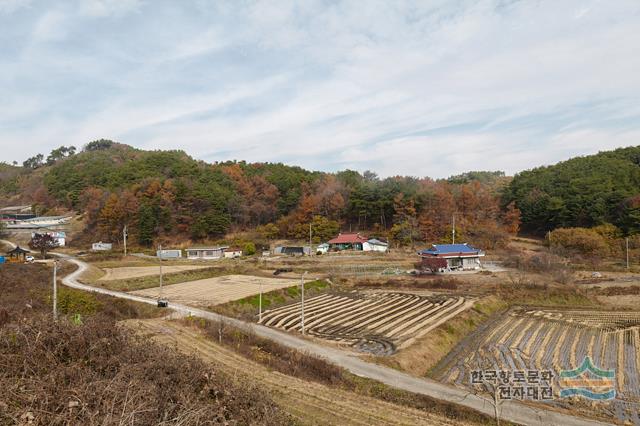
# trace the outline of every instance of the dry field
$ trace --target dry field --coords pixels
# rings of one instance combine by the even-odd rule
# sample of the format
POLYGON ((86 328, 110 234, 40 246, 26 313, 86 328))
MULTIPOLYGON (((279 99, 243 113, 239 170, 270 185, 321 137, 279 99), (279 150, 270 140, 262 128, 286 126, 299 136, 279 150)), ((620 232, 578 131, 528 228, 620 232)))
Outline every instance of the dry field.
MULTIPOLYGON (((352 292, 339 295, 326 294, 305 300, 305 332, 311 335, 351 346, 360 351, 381 355, 389 355, 400 349, 408 346, 417 339, 471 306, 473 302, 461 297, 431 297, 412 294, 383 292, 370 292, 364 293, 352 292)), ((301 303, 291 305, 267 311, 263 315, 262 324, 290 331, 301 331, 301 303)))
MULTIPOLYGON (((148 276, 159 275, 159 266, 139 266, 136 267, 101 268, 105 271, 105 275, 100 278, 99 281, 119 280, 135 278, 148 276)), ((171 265, 167 266, 163 265, 162 270, 165 274, 201 269, 211 267, 211 265, 183 265, 175 266, 171 265)))
POLYGON ((213 342, 197 330, 172 321, 156 320, 144 321, 128 321, 129 327, 162 343, 176 346, 182 353, 195 354, 204 360, 213 364, 229 374, 250 379, 259 385, 261 389, 269 394, 271 398, 303 425, 331 424, 342 425, 413 425, 417 424, 440 425, 464 425, 464 422, 451 420, 428 412, 394 404, 340 389, 286 375, 265 367, 213 342))
POLYGON ((513 370, 553 370, 556 376, 552 384, 555 398, 551 403, 560 407, 579 409, 615 418, 619 421, 640 424, 640 312, 613 312, 578 310, 526 310, 518 309, 481 328, 460 343, 432 372, 436 379, 462 387, 469 387, 471 370, 491 368, 513 370), (586 356, 591 357, 595 366, 604 369, 615 369, 616 398, 608 402, 589 403, 583 400, 560 399, 558 378, 560 371, 578 368, 586 356))
MULTIPOLYGON (((162 292, 163 297, 173 302, 194 306, 206 307, 244 298, 252 295, 259 294, 261 285, 263 293, 300 284, 298 280, 272 278, 244 275, 227 275, 217 277, 181 283, 164 286, 162 292)), ((135 294, 148 297, 159 297, 159 287, 146 289, 131 292, 135 294)))

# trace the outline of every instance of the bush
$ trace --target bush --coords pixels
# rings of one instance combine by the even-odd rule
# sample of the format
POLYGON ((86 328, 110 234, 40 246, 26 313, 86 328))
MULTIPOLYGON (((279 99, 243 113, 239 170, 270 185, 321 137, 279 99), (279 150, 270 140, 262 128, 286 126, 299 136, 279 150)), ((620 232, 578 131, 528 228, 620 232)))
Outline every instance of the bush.
POLYGON ((250 256, 255 254, 256 252, 256 248, 254 243, 252 242, 247 242, 244 246, 244 247, 243 251, 245 255, 250 256))
POLYGON ((583 228, 559 228, 550 233, 550 242, 552 249, 571 254, 576 254, 586 256, 596 256, 601 257, 606 255, 610 252, 606 239, 600 233, 593 229, 583 228))
POLYGON ((0 424, 15 424, 17 419, 28 417, 36 424, 128 424, 145 425, 168 424, 290 424, 291 420, 270 400, 253 385, 239 383, 193 357, 189 357, 130 334, 105 317, 92 318, 80 327, 66 321, 52 322, 46 317, 38 317, 0 328, 0 408, 0 424))

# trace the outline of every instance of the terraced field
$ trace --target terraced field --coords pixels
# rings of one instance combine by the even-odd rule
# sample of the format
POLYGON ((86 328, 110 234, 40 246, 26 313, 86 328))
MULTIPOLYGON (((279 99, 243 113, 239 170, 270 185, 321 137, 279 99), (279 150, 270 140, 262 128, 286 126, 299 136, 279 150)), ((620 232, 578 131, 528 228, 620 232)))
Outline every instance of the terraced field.
MULTIPOLYGON (((471 306, 474 302, 461 297, 429 297, 400 293, 375 293, 365 294, 355 292, 338 295, 334 294, 325 294, 305 300, 304 310, 305 316, 305 333, 352 346, 358 350, 379 355, 390 355, 400 348, 408 346, 415 340, 464 310, 471 306)), ((267 311, 263 315, 262 324, 290 331, 301 331, 301 304, 297 303, 276 309, 267 311)))
POLYGON ((498 370, 553 370, 556 376, 553 380, 554 400, 549 402, 561 406, 575 405, 587 410, 592 409, 632 424, 640 424, 640 312, 557 311, 551 310, 514 310, 500 319, 482 328, 461 342, 432 372, 436 379, 462 387, 470 387, 471 370, 491 368, 498 370), (570 400, 559 397, 560 384, 558 380, 560 371, 578 368, 585 357, 590 357, 596 367, 607 370, 615 369, 616 398, 608 402, 598 401, 595 406, 584 400, 570 400))

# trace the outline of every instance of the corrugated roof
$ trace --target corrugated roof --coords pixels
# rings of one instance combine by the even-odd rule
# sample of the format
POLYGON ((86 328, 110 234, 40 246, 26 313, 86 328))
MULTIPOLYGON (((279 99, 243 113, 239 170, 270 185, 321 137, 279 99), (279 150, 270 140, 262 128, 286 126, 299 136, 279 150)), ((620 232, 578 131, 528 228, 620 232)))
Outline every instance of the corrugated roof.
POLYGON ((431 254, 433 255, 451 253, 462 253, 471 254, 478 253, 481 251, 473 247, 465 243, 466 244, 441 244, 433 245, 428 249, 422 250, 419 254, 431 254))
POLYGON ((327 242, 330 244, 346 244, 363 243, 367 241, 367 238, 363 237, 358 233, 346 233, 344 234, 340 234, 335 238, 327 242))

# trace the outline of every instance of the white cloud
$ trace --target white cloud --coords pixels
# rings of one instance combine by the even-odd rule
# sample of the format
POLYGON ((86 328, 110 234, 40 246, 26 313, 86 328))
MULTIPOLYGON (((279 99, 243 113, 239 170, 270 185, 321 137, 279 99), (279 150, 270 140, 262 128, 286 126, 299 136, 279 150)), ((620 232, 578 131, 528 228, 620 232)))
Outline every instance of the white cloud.
POLYGON ((15 23, 1 17, 10 27, 0 38, 6 52, 0 50, 0 92, 6 95, 0 107, 0 145, 5 160, 20 159, 65 143, 81 145, 94 138, 109 137, 140 147, 179 148, 207 160, 283 161, 316 169, 352 168, 377 170, 382 176, 398 174, 444 176, 472 169, 503 169, 510 172, 608 148, 639 143, 640 57, 636 52, 640 37, 640 4, 631 0, 605 4, 597 1, 535 2, 374 2, 279 2, 151 2, 95 0, 81 3, 79 8, 43 5, 31 9, 27 20, 15 23), (27 150, 15 149, 15 140, 24 141, 27 150))

